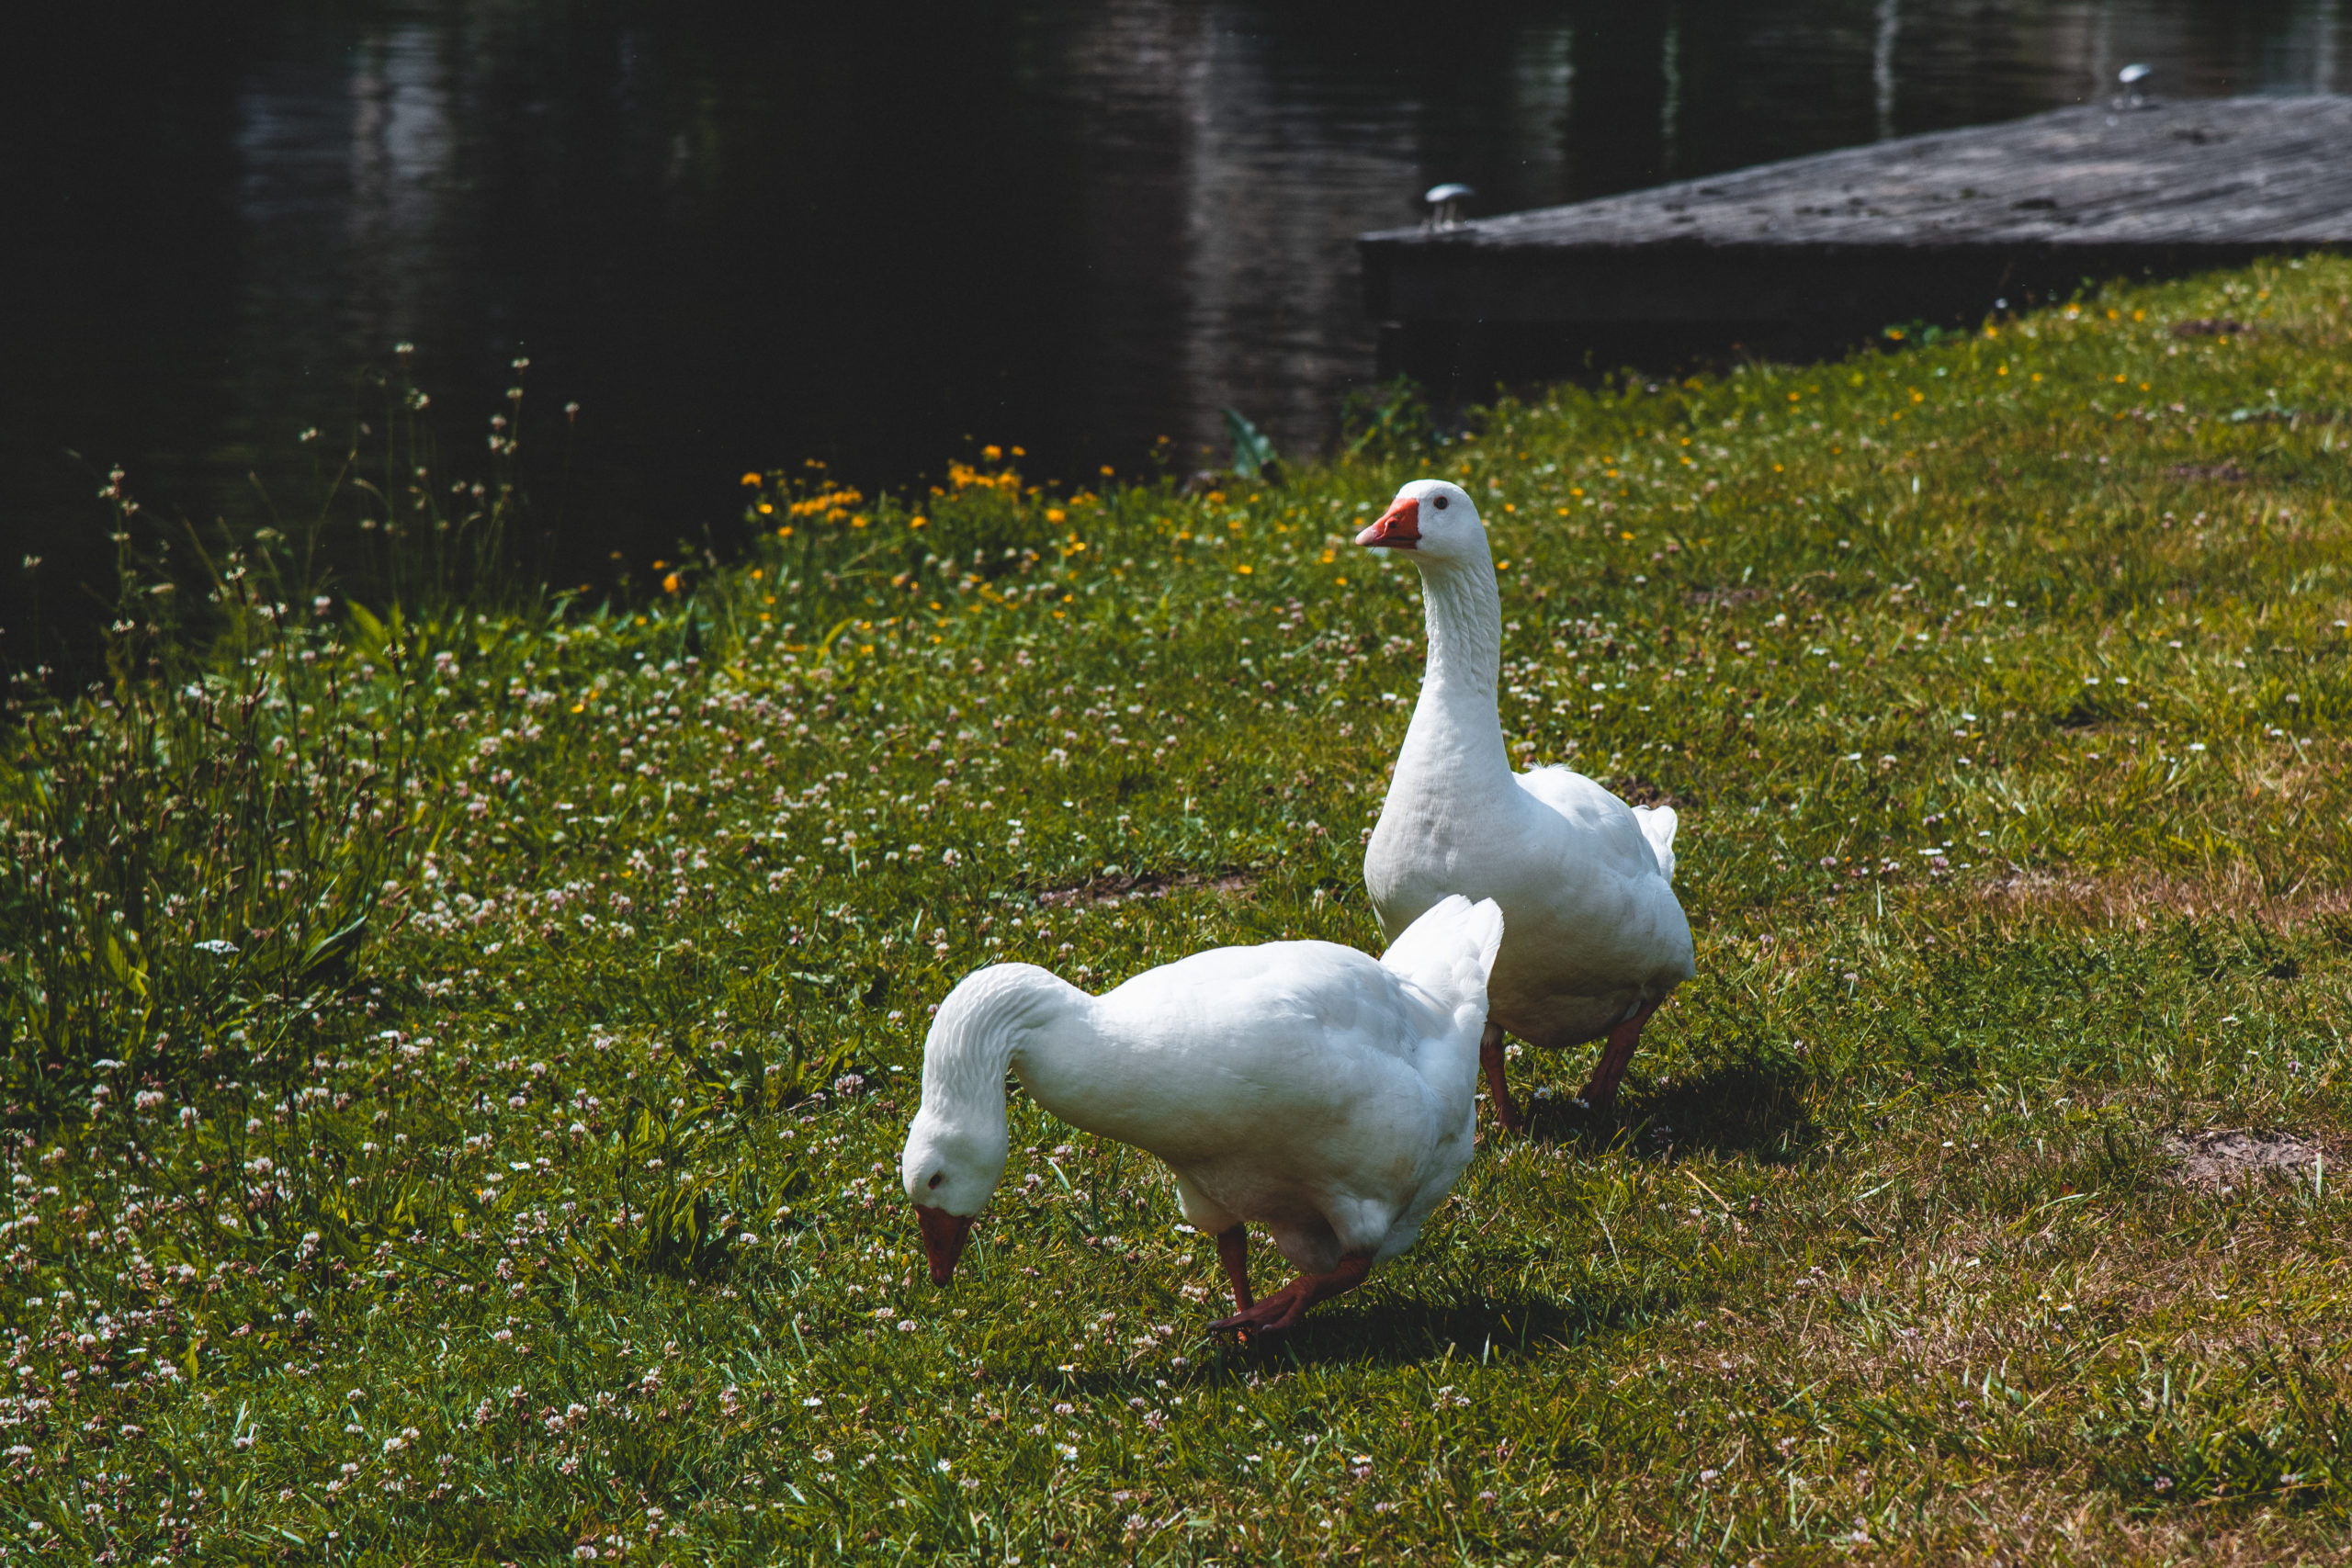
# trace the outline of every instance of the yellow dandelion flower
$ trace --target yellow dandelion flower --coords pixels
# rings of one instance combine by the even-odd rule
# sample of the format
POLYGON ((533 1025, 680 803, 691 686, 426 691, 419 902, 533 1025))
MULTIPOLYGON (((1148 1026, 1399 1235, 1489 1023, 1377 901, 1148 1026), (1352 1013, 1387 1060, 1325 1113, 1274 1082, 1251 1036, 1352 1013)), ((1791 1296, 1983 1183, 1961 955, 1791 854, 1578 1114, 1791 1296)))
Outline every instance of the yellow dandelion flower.
POLYGON ((762 476, 756 472, 746 472, 741 477, 741 483, 745 486, 756 486, 762 482, 762 476))
POLYGON ((984 460, 991 462, 999 461, 1002 455, 1001 448, 994 445, 983 446, 982 454, 984 460))
POLYGON ((662 587, 666 592, 675 593, 679 591, 680 581, 679 575, 673 571, 665 576, 662 582, 662 587))
POLYGON ((774 513, 774 507, 772 503, 763 502, 759 503, 757 507, 758 513, 763 515, 768 515, 774 513))
POLYGON ((1062 509, 1055 508, 1048 508, 1045 513, 1046 519, 1049 524, 1058 525, 1066 520, 1066 513, 1062 509))
POLYGON ((910 519, 910 529, 921 529, 928 525, 928 518, 919 514, 910 519))
POLYGON ((1237 566, 1236 570, 1239 575, 1250 575, 1254 570, 1250 564, 1244 563, 1237 566))

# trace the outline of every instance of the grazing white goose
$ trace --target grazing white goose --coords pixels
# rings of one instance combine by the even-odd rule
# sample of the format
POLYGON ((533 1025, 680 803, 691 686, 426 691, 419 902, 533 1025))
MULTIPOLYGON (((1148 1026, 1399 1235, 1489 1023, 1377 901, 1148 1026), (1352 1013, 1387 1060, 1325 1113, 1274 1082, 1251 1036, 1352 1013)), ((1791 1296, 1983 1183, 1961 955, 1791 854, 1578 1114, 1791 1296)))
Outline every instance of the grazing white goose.
POLYGON ((1671 884, 1676 815, 1669 807, 1631 807, 1592 780, 1562 766, 1511 773, 1496 701, 1502 627, 1496 575, 1486 533, 1468 494, 1451 482, 1425 479, 1404 485, 1388 511, 1357 536, 1356 544, 1409 550, 1422 576, 1428 649, 1423 684, 1364 863, 1365 885, 1385 931, 1402 930, 1439 899, 1453 893, 1498 902, 1510 931, 1494 969, 1481 1057, 1498 1119, 1512 1132, 1525 1124, 1505 1086, 1504 1031, 1542 1047, 1567 1047, 1606 1035, 1608 1043, 1582 1097, 1595 1108, 1611 1104, 1644 1024, 1676 985, 1694 975, 1694 944, 1671 884))
POLYGON ((1373 1266, 1408 1248, 1470 1158, 1487 976, 1503 932, 1496 904, 1456 897, 1437 901, 1376 960, 1334 942, 1287 942, 1210 950, 1146 972, 1097 998, 1032 964, 999 964, 967 976, 943 1002, 927 1039, 920 1105, 902 1154, 902 1180, 919 1218, 934 1283, 948 1284, 972 1223, 1001 1179, 1008 1154, 1005 1072, 1014 1071, 1039 1104, 1071 1124, 1147 1150, 1170 1166, 1186 1221, 1215 1236, 1238 1309, 1213 1328, 1285 1332, 1315 1303, 1356 1287, 1373 1266), (1246 1269, 1246 1222, 1259 1223, 1301 1276, 1265 1300, 1253 1303, 1246 1269))

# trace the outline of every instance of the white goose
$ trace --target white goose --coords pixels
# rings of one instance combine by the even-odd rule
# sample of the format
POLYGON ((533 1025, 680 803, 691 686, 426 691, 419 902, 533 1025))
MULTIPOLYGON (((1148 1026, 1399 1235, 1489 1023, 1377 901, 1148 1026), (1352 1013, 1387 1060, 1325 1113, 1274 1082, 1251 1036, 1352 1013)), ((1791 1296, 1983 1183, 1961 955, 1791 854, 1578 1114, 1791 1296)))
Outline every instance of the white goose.
POLYGON ((1496 701, 1502 627, 1496 574, 1486 534, 1468 494, 1451 482, 1424 480, 1405 484, 1386 513, 1357 536, 1356 544, 1409 550, 1423 580, 1428 651, 1421 690, 1363 865, 1366 887, 1385 931, 1402 930, 1439 899, 1453 893, 1498 902, 1510 931, 1493 971, 1481 1058, 1498 1119, 1512 1132, 1524 1124, 1505 1087, 1503 1032, 1542 1047, 1567 1047, 1607 1035, 1608 1043, 1582 1096, 1594 1108, 1610 1105, 1646 1020, 1674 987, 1694 974, 1694 943, 1671 885, 1676 814, 1668 807, 1630 807, 1594 781, 1562 766, 1511 773, 1496 701))
POLYGON ((1315 1303, 1356 1287, 1373 1266, 1409 1247, 1471 1156, 1487 978, 1503 931, 1495 903, 1438 900, 1376 960, 1336 943, 1300 941, 1210 950, 1141 974, 1098 998, 1031 964, 995 964, 966 977, 943 1002, 927 1040, 920 1105, 902 1154, 902 1181, 917 1210, 934 1283, 948 1284, 973 1221, 1002 1178, 1008 1151, 1004 1078, 1009 1066, 1041 1105, 1071 1124, 1146 1149, 1170 1166, 1186 1221, 1215 1236, 1238 1308, 1214 1328, 1285 1332, 1315 1303), (1262 1302, 1253 1302, 1247 1275, 1245 1221, 1261 1224, 1301 1277, 1262 1302))

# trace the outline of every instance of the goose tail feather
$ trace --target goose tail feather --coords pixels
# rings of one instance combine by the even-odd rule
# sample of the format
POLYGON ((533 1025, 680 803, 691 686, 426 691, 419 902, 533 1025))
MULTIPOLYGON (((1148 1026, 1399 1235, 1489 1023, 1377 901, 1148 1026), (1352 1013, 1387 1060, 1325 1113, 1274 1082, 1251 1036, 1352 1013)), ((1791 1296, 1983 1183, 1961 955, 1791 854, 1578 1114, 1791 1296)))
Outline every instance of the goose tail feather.
POLYGON ((1390 945, 1380 960, 1384 967, 1455 1006, 1475 1001, 1483 1010, 1487 981, 1502 940, 1503 918, 1499 906, 1490 898, 1475 903, 1461 895, 1450 895, 1427 909, 1390 945))
POLYGON ((1662 805, 1655 807, 1634 807, 1633 814, 1658 864, 1661 876, 1671 885, 1676 863, 1673 843, 1678 821, 1677 814, 1671 807, 1662 805))

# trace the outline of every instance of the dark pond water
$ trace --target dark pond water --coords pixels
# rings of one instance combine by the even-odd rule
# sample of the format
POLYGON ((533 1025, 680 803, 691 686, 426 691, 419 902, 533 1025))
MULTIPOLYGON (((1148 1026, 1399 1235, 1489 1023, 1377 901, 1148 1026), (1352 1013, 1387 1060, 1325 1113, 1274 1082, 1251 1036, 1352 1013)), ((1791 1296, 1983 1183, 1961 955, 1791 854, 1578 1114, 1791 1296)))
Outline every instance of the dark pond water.
POLYGON ((2168 95, 2329 91, 2352 72, 2338 1, 1668 0, 1471 5, 1151 0, 914 7, 729 3, 149 4, 47 7, 0 51, 0 661, 22 661, 40 620, 64 626, 104 559, 94 471, 119 462, 153 513, 254 519, 245 474, 293 490, 299 431, 349 428, 355 375, 408 340, 450 446, 468 453, 527 355, 529 449, 551 457, 565 400, 581 404, 565 529, 549 569, 570 580, 733 527, 738 473, 816 457, 864 484, 911 482, 976 440, 1023 444, 1041 477, 1134 469, 1164 434, 1192 467, 1237 405, 1295 454, 1329 441, 1344 395, 1371 378, 1374 333, 1360 311, 1352 236, 1414 217, 1413 195, 1438 180, 1467 180, 1480 212, 1562 201, 1894 134, 2006 118, 2103 93, 2120 63, 2147 61, 2168 95))

